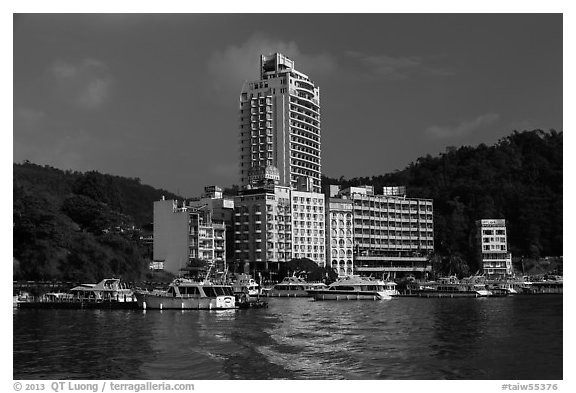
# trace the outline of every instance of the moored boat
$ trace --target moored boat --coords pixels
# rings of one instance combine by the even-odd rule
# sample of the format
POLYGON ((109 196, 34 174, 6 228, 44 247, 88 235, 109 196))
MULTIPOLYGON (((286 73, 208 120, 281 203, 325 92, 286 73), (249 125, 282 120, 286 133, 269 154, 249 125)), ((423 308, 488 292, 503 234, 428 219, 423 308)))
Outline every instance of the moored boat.
POLYGON ((481 284, 467 283, 469 284, 455 283, 439 283, 435 285, 429 285, 428 289, 424 289, 418 293, 418 297, 424 297, 428 298, 433 297, 448 297, 452 298, 459 297, 486 297, 492 295, 492 292, 487 289, 485 285, 481 284))
POLYGON ((247 295, 245 297, 257 299, 261 294, 261 289, 259 284, 252 278, 246 274, 238 274, 233 280, 231 285, 233 290, 234 294, 238 296, 247 295))
POLYGON ((276 284, 270 288, 265 288, 261 291, 263 296, 272 297, 310 297, 309 290, 322 289, 327 288, 327 285, 322 283, 311 283, 307 282, 301 278, 291 276, 283 279, 280 283, 276 284))
POLYGON ((390 299, 394 296, 398 295, 396 288, 396 283, 392 282, 377 280, 370 277, 348 276, 330 284, 326 289, 316 289, 308 290, 308 293, 316 300, 375 300, 390 299))
MULTIPOLYGON (((133 302, 135 299, 133 290, 119 279, 115 278, 105 279, 96 284, 82 284, 71 289, 72 299, 79 300, 112 301, 121 302, 133 302)), ((58 294, 53 294, 57 296, 58 294)))
POLYGON ((260 308, 267 307, 267 303, 261 299, 262 292, 259 284, 247 274, 239 274, 235 276, 231 285, 236 299, 236 303, 239 308, 260 308))
POLYGON ((96 284, 82 284, 75 287, 66 292, 49 292, 37 297, 29 297, 16 303, 18 308, 48 308, 55 309, 59 308, 80 309, 88 308, 93 309, 136 309, 137 305, 133 290, 119 279, 115 278, 110 278, 103 280, 96 284))
POLYGON ((173 281, 169 286, 167 290, 158 291, 158 290, 151 291, 141 290, 136 291, 136 297, 139 308, 147 309, 233 309, 237 307, 232 287, 229 285, 223 285, 213 284, 207 280, 200 282, 188 279, 178 278, 173 281))

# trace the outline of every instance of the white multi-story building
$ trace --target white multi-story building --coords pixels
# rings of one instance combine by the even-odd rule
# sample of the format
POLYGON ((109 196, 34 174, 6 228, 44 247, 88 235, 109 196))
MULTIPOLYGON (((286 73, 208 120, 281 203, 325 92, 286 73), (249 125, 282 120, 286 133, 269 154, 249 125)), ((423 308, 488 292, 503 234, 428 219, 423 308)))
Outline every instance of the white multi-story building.
POLYGON ((511 253, 508 252, 507 240, 506 223, 504 219, 484 219, 476 221, 477 233, 477 241, 479 248, 478 252, 480 263, 482 267, 484 275, 488 278, 493 279, 500 279, 508 277, 513 274, 511 253))
MULTIPOLYGON (((233 260, 234 254, 234 248, 233 237, 234 229, 233 225, 234 207, 234 202, 233 198, 224 196, 222 188, 218 186, 206 186, 204 194, 199 198, 194 198, 188 201, 188 205, 196 208, 205 207, 210 211, 213 224, 223 224, 226 228, 225 251, 225 260, 233 260)), ((226 269, 226 266, 218 266, 218 268, 226 269)))
POLYGON ((325 217, 324 194, 312 192, 292 190, 290 194, 291 198, 292 220, 292 242, 293 256, 295 259, 306 258, 316 262, 319 266, 324 267, 326 262, 325 243, 325 217))
POLYGON ((184 268, 190 260, 201 259, 211 264, 215 262, 223 265, 225 261, 225 227, 224 223, 213 222, 211 211, 205 206, 198 207, 188 206, 183 203, 180 207, 175 200, 163 200, 154 202, 154 226, 153 257, 155 266, 162 266, 165 271, 177 274, 184 268))
POLYGON ((302 178, 310 178, 312 185, 311 191, 321 192, 321 158, 319 88, 307 76, 294 68, 294 62, 282 54, 276 53, 266 56, 261 56, 260 69, 260 80, 247 83, 243 87, 240 98, 240 184, 246 186, 253 185, 252 173, 265 171, 271 167, 278 170, 278 185, 291 188, 295 188, 302 178))
POLYGON ((280 265, 292 259, 292 230, 290 196, 289 187, 271 186, 266 188, 244 190, 234 199, 235 209, 235 239, 235 255, 234 262, 236 271, 253 274, 260 273, 273 280, 272 276, 280 270, 280 265))
POLYGON ((431 199, 406 198, 404 187, 385 187, 381 195, 375 195, 372 185, 360 187, 350 187, 339 192, 339 197, 351 200, 353 204, 354 268, 355 272, 364 275, 372 274, 392 278, 408 275, 424 277, 426 273, 431 271, 429 260, 434 248, 433 225, 433 204, 431 199))
POLYGON ((353 242, 353 220, 352 216, 353 208, 352 200, 332 197, 327 199, 326 204, 326 244, 327 252, 326 256, 327 266, 332 268, 341 277, 353 274, 354 265, 353 260, 354 243, 353 242))

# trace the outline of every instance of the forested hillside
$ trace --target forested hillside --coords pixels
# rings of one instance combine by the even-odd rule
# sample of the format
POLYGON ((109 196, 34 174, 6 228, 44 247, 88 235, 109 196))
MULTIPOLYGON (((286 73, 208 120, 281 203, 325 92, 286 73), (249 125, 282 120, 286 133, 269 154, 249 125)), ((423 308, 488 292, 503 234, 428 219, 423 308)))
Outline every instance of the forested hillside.
POLYGON ((478 267, 474 265, 474 229, 476 220, 486 218, 503 218, 507 220, 509 243, 513 256, 533 258, 562 255, 563 239, 562 217, 563 209, 563 132, 534 130, 529 132, 515 132, 492 146, 480 145, 476 147, 465 146, 458 148, 450 147, 437 157, 428 156, 419 158, 403 170, 379 176, 344 179, 323 178, 323 186, 330 184, 340 184, 344 186, 368 184, 374 186, 377 193, 386 185, 406 185, 408 197, 432 198, 434 203, 435 250, 438 256, 460 260, 469 265, 471 271, 478 267))
POLYGON ((13 165, 13 233, 14 277, 18 279, 41 280, 55 279, 64 280, 96 281, 106 277, 116 276, 129 280, 139 279, 146 271, 150 251, 140 243, 141 227, 153 221, 153 203, 164 195, 168 198, 182 198, 168 192, 140 184, 140 180, 102 174, 93 171, 84 173, 61 170, 47 166, 41 166, 26 162, 13 165))

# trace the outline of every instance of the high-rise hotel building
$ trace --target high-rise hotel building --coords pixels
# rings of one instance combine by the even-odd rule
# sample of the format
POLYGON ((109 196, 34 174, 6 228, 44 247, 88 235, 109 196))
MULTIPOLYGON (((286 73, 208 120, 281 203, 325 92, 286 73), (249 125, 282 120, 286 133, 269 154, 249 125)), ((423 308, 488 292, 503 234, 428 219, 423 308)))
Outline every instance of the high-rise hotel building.
POLYGON ((319 88, 304 74, 295 69, 294 62, 282 54, 275 53, 267 56, 261 56, 260 67, 260 80, 246 83, 242 90, 240 100, 240 181, 243 186, 254 186, 261 179, 259 175, 271 168, 277 169, 279 186, 295 188, 298 183, 309 182, 311 192, 321 192, 321 158, 319 88))

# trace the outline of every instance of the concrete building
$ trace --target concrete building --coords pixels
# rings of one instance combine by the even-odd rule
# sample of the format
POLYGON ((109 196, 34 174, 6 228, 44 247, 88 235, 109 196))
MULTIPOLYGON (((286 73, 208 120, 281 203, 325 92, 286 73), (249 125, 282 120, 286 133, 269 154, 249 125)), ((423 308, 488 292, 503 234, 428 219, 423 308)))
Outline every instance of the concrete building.
POLYGON ((324 194, 312 192, 292 190, 290 193, 292 216, 292 243, 293 257, 296 259, 303 258, 307 258, 315 262, 321 267, 325 267, 326 262, 325 241, 325 217, 324 194))
POLYGON ((418 278, 423 277, 432 270, 429 260, 434 249, 433 226, 433 205, 432 200, 426 199, 406 198, 404 187, 385 187, 381 195, 375 195, 372 185, 360 187, 350 187, 339 192, 338 197, 352 201, 353 206, 352 215, 354 250, 354 272, 363 275, 387 276, 391 278, 398 278, 407 275, 412 275, 418 278))
MULTIPOLYGON (((187 203, 190 206, 199 208, 205 206, 210 211, 213 223, 218 224, 224 224, 226 231, 224 261, 231 261, 234 257, 234 239, 233 235, 234 231, 234 202, 233 198, 223 196, 223 188, 213 185, 204 187, 204 194, 199 198, 192 199, 187 203)), ((220 266, 218 267, 224 270, 227 266, 220 266)))
POLYGON ((196 258, 204 260, 210 263, 216 263, 221 265, 225 264, 225 223, 213 222, 211 210, 204 206, 196 207, 183 204, 179 206, 176 200, 163 200, 154 202, 154 238, 153 257, 155 266, 162 266, 164 270, 176 274, 187 265, 188 261, 196 258))
POLYGON ((512 262, 512 257, 507 248, 507 240, 506 223, 504 219, 484 219, 476 221, 477 234, 478 254, 479 261, 485 276, 490 279, 502 279, 513 275, 512 262))
POLYGON ((270 168, 277 170, 279 186, 295 188, 302 177, 309 178, 312 184, 311 191, 320 192, 321 158, 319 88, 304 74, 295 69, 294 62, 282 54, 276 53, 261 57, 260 66, 260 80, 244 84, 241 92, 239 109, 240 113, 240 184, 244 186, 256 186, 252 174, 265 172, 270 168))
POLYGON ((353 227, 353 219, 352 215, 353 209, 353 200, 330 197, 326 200, 326 258, 327 266, 332 268, 340 277, 354 274, 353 273, 354 264, 353 259, 354 246, 353 227))
POLYGON ((234 198, 235 210, 235 256, 234 260, 236 272, 242 272, 251 274, 255 277, 259 272, 266 279, 273 279, 280 268, 280 264, 292 260, 292 231, 290 193, 290 188, 272 185, 264 188, 242 190, 239 195, 234 198))

